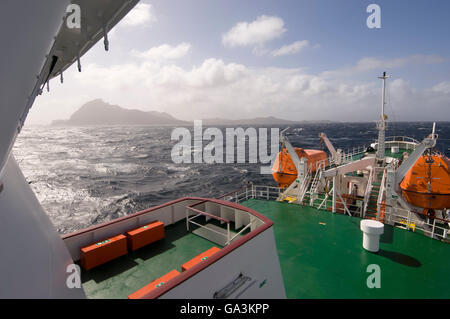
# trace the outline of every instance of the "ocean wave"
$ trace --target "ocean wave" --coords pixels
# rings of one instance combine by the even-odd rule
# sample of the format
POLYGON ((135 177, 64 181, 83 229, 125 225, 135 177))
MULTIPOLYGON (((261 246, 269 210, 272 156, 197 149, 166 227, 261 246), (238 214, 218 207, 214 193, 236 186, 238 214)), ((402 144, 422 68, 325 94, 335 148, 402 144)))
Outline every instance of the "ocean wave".
MULTIPOLYGON (((172 161, 171 150, 175 142, 170 140, 172 128, 168 127, 24 127, 13 149, 14 155, 37 197, 60 233, 67 233, 151 207, 184 196, 195 196, 216 197, 239 188, 249 181, 259 184, 275 185, 270 175, 261 175, 259 163, 219 164, 193 163, 177 164, 172 161)), ((376 139, 378 134, 373 123, 333 123, 329 124, 305 124, 300 134, 288 136, 290 141, 296 147, 321 149, 318 134, 324 131, 336 147, 344 149, 362 145, 368 145, 376 139)), ((428 123, 397 123, 388 127, 387 135, 407 135, 421 141, 431 127, 428 123)), ((449 157, 450 135, 450 126, 440 125, 439 132, 438 148, 449 157)), ((203 150, 192 146, 192 154, 203 150)))

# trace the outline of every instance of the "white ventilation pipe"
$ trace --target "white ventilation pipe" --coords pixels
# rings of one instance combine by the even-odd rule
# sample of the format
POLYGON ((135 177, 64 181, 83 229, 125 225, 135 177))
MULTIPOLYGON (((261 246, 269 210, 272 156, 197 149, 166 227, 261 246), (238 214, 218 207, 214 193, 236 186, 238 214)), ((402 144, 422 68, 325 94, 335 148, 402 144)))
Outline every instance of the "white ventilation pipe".
POLYGON ((363 248, 371 252, 379 252, 379 246, 380 236, 384 231, 384 224, 378 221, 365 219, 361 221, 360 226, 361 231, 362 229, 363 235, 363 248))

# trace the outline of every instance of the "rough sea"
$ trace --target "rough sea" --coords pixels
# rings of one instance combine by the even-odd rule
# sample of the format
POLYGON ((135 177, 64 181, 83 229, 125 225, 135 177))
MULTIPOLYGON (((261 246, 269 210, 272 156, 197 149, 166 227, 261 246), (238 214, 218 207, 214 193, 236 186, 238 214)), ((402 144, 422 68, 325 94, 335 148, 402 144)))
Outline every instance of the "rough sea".
MULTIPOLYGON (((216 197, 244 186, 248 182, 264 185, 275 185, 271 175, 260 175, 261 163, 248 163, 248 151, 246 163, 229 163, 217 164, 195 163, 174 163, 171 156, 172 147, 180 140, 171 140, 172 127, 138 126, 102 126, 74 127, 28 126, 23 129, 14 146, 13 153, 27 180, 60 234, 68 233, 129 214, 185 196, 216 197)), ((336 148, 345 149, 363 145, 368 146, 378 137, 375 123, 347 123, 301 124, 291 127, 287 135, 292 144, 296 147, 321 149, 325 146, 320 144, 318 136, 320 132, 325 132, 336 148)), ((431 133, 432 123, 425 122, 413 123, 390 123, 386 136, 409 136, 420 141, 431 133)), ((450 122, 439 122, 436 131, 439 137, 436 149, 450 157, 450 122)), ((202 152, 192 146, 192 152, 202 152)), ((204 141, 202 145, 206 146, 210 141, 204 141)), ((287 127, 279 126, 280 130, 287 127)))

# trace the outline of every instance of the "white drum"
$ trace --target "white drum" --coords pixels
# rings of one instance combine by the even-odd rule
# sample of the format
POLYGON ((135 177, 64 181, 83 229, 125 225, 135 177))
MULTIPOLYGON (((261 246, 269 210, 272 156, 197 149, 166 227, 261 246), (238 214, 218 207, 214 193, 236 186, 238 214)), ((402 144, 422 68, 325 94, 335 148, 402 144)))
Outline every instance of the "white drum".
POLYGON ((373 252, 378 252, 379 248, 380 235, 384 233, 384 224, 378 221, 365 219, 367 220, 362 220, 360 224, 360 228, 363 232, 363 247, 367 250, 373 252))

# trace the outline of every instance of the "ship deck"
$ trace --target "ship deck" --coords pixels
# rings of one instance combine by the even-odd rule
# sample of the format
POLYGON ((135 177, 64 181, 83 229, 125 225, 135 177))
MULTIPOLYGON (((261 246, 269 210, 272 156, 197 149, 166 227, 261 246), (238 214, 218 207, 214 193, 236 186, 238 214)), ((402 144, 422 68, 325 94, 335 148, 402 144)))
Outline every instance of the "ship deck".
MULTIPOLYGON (((414 232, 385 225, 385 232, 382 236, 379 253, 372 253, 362 249, 362 233, 360 229, 360 218, 337 214, 324 210, 318 210, 312 207, 273 201, 250 199, 240 204, 256 211, 272 220, 279 259, 287 297, 292 299, 317 298, 450 298, 450 278, 447 273, 450 268, 450 246, 446 243, 438 241, 414 232), (381 273, 381 288, 368 288, 366 281, 371 273, 367 272, 367 267, 373 264, 379 265, 381 273)), ((182 220, 166 227, 164 239, 102 265, 88 271, 82 270, 81 279, 84 290, 88 298, 125 298, 150 282, 174 269, 181 271, 181 265, 201 253, 214 246, 224 248, 217 244, 186 230, 186 222, 182 220)))
POLYGON ((450 298, 450 277, 448 273, 450 266, 450 245, 413 232, 385 225, 385 232, 382 236, 379 253, 371 253, 362 248, 362 233, 360 229, 360 218, 331 213, 327 211, 287 203, 253 199, 249 199, 241 204, 261 213, 273 221, 276 242, 287 298, 434 298, 450 298), (380 265, 380 288, 368 288, 366 282, 371 273, 367 272, 367 267, 372 264, 380 265))
POLYGON ((132 293, 143 287, 147 284, 156 279, 175 269, 181 272, 181 265, 203 252, 214 246, 222 248, 219 244, 211 242, 204 238, 187 231, 185 221, 180 221, 172 225, 167 226, 165 230, 165 238, 107 263, 92 269, 88 271, 82 270, 81 277, 83 288, 88 298, 111 299, 125 299, 132 293))

